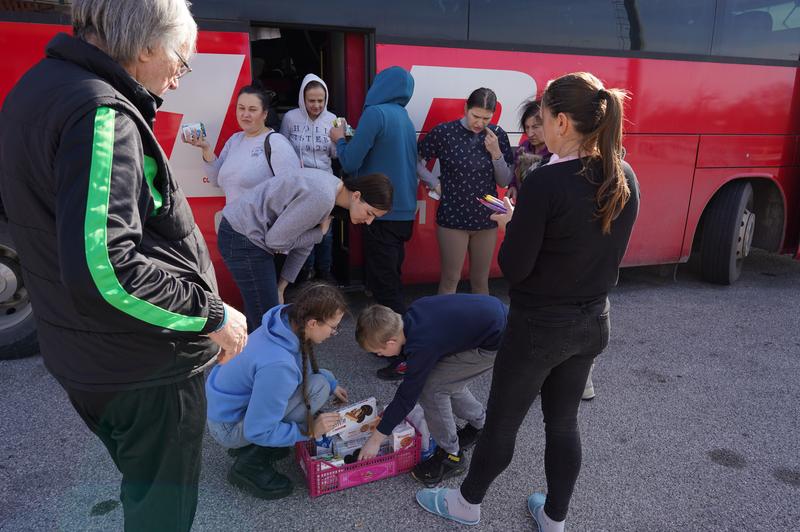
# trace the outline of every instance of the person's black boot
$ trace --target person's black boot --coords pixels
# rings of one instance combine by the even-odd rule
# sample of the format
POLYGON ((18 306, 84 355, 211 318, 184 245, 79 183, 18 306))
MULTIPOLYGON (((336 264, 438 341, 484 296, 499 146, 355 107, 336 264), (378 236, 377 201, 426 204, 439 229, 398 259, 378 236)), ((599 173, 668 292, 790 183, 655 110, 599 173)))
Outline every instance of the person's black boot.
POLYGON ((231 484, 244 490, 256 497, 264 499, 278 499, 291 495, 293 488, 292 482, 285 476, 277 472, 272 465, 271 461, 266 458, 270 448, 253 445, 242 449, 228 474, 228 480, 231 484))
MULTIPOLYGON (((287 457, 290 455, 291 451, 289 447, 263 447, 263 456, 266 461, 271 462, 275 462, 287 457)), ((249 449, 253 444, 247 446, 239 448, 231 448, 227 450, 228 455, 232 457, 238 457, 245 449, 249 449)))

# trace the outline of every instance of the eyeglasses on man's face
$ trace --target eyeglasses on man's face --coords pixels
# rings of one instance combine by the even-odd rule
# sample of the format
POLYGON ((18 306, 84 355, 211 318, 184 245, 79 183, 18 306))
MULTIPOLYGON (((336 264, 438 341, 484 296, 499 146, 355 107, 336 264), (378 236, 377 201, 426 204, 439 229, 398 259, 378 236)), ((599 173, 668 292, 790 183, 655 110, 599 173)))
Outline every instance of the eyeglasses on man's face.
POLYGON ((177 79, 181 78, 192 71, 192 69, 186 60, 177 50, 173 50, 175 54, 178 58, 181 64, 178 72, 175 77, 177 79))

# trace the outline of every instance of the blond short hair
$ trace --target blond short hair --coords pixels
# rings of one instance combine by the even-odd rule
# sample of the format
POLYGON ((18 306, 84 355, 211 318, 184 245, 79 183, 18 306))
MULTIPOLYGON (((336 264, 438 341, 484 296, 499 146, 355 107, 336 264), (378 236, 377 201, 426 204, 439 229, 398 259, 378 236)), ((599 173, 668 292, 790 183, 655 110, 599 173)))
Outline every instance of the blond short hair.
POLYGON ((401 315, 387 307, 382 305, 374 304, 363 310, 358 317, 355 332, 357 341, 360 346, 365 349, 369 347, 378 347, 378 344, 383 345, 390 339, 400 334, 403 329, 403 324, 401 315))

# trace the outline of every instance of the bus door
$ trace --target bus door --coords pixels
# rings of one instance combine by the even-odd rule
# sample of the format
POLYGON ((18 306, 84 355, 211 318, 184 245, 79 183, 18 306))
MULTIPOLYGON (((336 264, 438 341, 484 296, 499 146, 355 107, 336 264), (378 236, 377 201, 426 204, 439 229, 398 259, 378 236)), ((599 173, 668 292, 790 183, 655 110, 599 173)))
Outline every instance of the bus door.
MULTIPOLYGON (((272 26, 253 26, 250 31, 250 49, 253 80, 258 80, 271 96, 272 102, 267 124, 279 131, 281 119, 289 111, 298 107, 301 82, 307 74, 312 73, 324 80, 328 88, 328 110, 337 116, 346 118, 348 123, 356 127, 362 109, 367 87, 369 61, 367 44, 371 35, 361 32, 350 32, 339 30, 276 25, 272 26)), ((360 229, 351 226, 345 212, 344 216, 336 216, 333 225, 334 246, 332 272, 338 283, 344 285, 359 285, 362 278, 362 260, 360 229)), ((341 178, 341 170, 337 160, 333 160, 333 172, 341 178)))

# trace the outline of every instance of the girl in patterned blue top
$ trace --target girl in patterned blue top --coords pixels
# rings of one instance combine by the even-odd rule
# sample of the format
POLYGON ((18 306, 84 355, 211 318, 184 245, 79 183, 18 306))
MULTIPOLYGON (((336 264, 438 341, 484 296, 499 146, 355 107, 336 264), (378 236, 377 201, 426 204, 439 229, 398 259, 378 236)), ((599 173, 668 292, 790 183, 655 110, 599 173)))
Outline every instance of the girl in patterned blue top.
POLYGON ((493 213, 475 199, 486 194, 495 194, 497 186, 506 187, 512 180, 513 153, 506 133, 496 125, 489 125, 497 105, 496 95, 490 88, 479 88, 472 92, 465 104, 465 116, 458 120, 438 125, 418 143, 419 156, 424 159, 439 159, 441 171, 440 182, 432 182, 430 187, 442 196, 436 218, 441 263, 441 274, 438 292, 442 294, 455 293, 461 276, 465 255, 469 249, 471 292, 488 295, 488 277, 497 236, 497 224, 488 218, 493 213))

